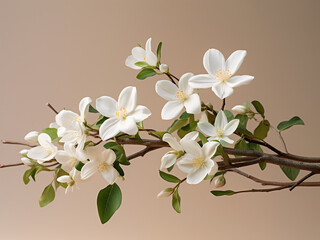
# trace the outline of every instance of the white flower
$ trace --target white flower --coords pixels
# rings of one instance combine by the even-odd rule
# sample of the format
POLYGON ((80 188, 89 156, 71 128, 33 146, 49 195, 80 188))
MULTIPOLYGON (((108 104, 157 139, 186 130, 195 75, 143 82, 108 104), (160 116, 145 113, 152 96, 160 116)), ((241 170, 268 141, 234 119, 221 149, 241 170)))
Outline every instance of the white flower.
POLYGON ((173 119, 178 116, 181 111, 185 106, 186 112, 192 114, 197 114, 201 112, 201 103, 199 95, 195 93, 193 88, 189 86, 189 79, 194 75, 191 73, 185 73, 180 79, 179 83, 179 87, 167 80, 161 80, 156 83, 156 87, 155 89, 158 95, 168 101, 163 108, 161 114, 162 119, 167 120, 173 119))
POLYGON ((249 111, 251 110, 246 107, 242 105, 237 105, 233 107, 232 110, 237 113, 239 114, 243 114, 241 115, 248 113, 246 112, 251 112, 249 111))
POLYGON ((168 72, 169 68, 167 64, 161 64, 159 67, 160 72, 162 72, 163 73, 168 72))
POLYGON ((138 62, 145 62, 151 66, 156 66, 157 64, 157 56, 152 52, 151 47, 151 38, 149 38, 146 43, 145 48, 145 49, 139 46, 132 49, 132 55, 128 56, 125 62, 125 65, 133 69, 141 69, 141 67, 136 66, 135 63, 138 62))
POLYGON ((233 93, 233 87, 235 87, 250 83, 254 78, 253 76, 245 75, 237 76, 233 76, 237 71, 241 65, 247 52, 244 50, 238 50, 232 53, 226 62, 223 54, 219 51, 215 49, 209 49, 205 54, 203 58, 203 64, 208 74, 202 74, 194 76, 190 80, 190 85, 195 88, 212 88, 212 90, 221 100, 229 96, 233 93))
POLYGON ((167 188, 163 190, 157 195, 157 198, 163 198, 168 197, 173 193, 174 189, 172 188, 167 188))
POLYGON ((74 168, 69 174, 70 175, 64 175, 57 178, 57 181, 61 183, 67 183, 68 185, 66 189, 65 190, 65 194, 66 194, 71 191, 72 191, 73 193, 75 186, 78 190, 79 188, 77 184, 77 183, 81 181, 80 172, 78 171, 74 168))
POLYGON ((181 142, 187 140, 195 140, 198 136, 199 133, 195 131, 187 134, 180 140, 180 144, 176 139, 176 138, 171 135, 172 134, 166 133, 164 134, 162 140, 168 143, 173 150, 168 152, 162 157, 161 162, 160 170, 165 168, 169 168, 173 165, 174 165, 178 157, 179 158, 184 152, 184 151, 181 145, 181 142))
POLYGON ((38 143, 38 137, 40 133, 36 131, 33 131, 29 132, 29 133, 25 135, 24 140, 31 144, 37 145, 38 143))
POLYGON ((83 149, 86 140, 86 136, 84 122, 88 112, 89 104, 93 101, 88 97, 84 97, 80 102, 79 107, 80 115, 68 110, 63 110, 59 112, 56 116, 56 122, 59 126, 58 131, 58 136, 61 137, 60 142, 67 143, 78 144, 78 149, 83 149))
POLYGON ((19 152, 22 156, 26 156, 29 150, 28 149, 24 149, 19 152))
POLYGON ((30 149, 27 154, 28 158, 30 158, 38 161, 39 164, 41 164, 54 158, 58 150, 56 146, 51 142, 51 138, 48 134, 44 133, 42 133, 38 136, 38 140, 39 144, 41 145, 30 149))
POLYGON ((59 127, 59 125, 55 122, 53 122, 49 124, 49 128, 54 128, 58 129, 59 127))
POLYGON ((82 167, 81 172, 81 178, 84 180, 90 178, 94 173, 99 172, 109 184, 113 184, 119 176, 120 176, 118 172, 113 166, 114 161, 116 160, 116 156, 114 152, 112 150, 108 149, 101 151, 100 149, 93 147, 91 147, 87 149, 87 154, 90 161, 88 162, 82 167))
POLYGON ((62 169, 66 170, 64 171, 69 171, 73 169, 76 165, 78 161, 85 163, 87 159, 87 157, 84 151, 75 148, 73 144, 67 143, 65 143, 64 146, 64 150, 59 150, 56 155, 55 157, 57 161, 61 164, 62 164, 62 169))
POLYGON ((200 145, 196 141, 190 140, 181 142, 182 145, 186 153, 177 164, 180 170, 188 174, 187 177, 187 183, 192 184, 197 184, 201 182, 205 178, 207 174, 214 174, 218 169, 217 163, 211 159, 215 153, 219 144, 218 142, 206 142, 201 149, 200 145))
POLYGON ((109 118, 101 125, 99 130, 99 134, 102 140, 106 140, 115 136, 120 132, 123 132, 130 135, 135 135, 138 131, 137 125, 136 123, 144 120, 152 114, 149 109, 143 106, 139 105, 137 107, 137 91, 135 87, 130 86, 123 89, 119 95, 118 102, 111 97, 103 96, 96 100, 96 107, 99 112, 103 115, 109 118))
POLYGON ((228 124, 227 118, 224 112, 220 110, 216 117, 215 121, 214 126, 211 124, 207 122, 198 123, 198 126, 202 132, 211 137, 207 139, 210 141, 215 140, 219 141, 223 146, 224 146, 228 144, 232 144, 234 141, 227 136, 229 136, 236 130, 239 124, 239 119, 235 119, 231 120, 228 124))

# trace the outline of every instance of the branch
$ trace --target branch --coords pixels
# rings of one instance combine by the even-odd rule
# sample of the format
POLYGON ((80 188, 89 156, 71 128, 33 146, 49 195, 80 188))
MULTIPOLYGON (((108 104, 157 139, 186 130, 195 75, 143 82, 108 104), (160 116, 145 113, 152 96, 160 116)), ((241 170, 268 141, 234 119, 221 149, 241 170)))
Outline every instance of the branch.
POLYGON ((135 153, 130 155, 127 157, 128 161, 132 160, 133 159, 141 156, 142 157, 147 153, 154 150, 160 148, 158 147, 153 147, 147 146, 147 147, 135 153))
POLYGON ((19 145, 26 146, 32 148, 36 146, 28 144, 27 143, 17 142, 13 141, 1 140, 3 144, 19 145))
POLYGON ((18 163, 14 164, 10 164, 4 165, 0 164, 0 168, 5 168, 10 167, 21 166, 25 164, 23 163, 18 163))

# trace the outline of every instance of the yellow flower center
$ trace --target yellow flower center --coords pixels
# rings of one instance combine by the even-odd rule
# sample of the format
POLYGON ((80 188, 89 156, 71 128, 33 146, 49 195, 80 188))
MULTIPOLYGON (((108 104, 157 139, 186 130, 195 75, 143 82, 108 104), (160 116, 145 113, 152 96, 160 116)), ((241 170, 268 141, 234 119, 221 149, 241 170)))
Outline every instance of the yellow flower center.
POLYGON ((116 112, 116 117, 120 119, 125 119, 128 113, 127 112, 125 108, 120 108, 119 111, 116 112))
POLYGON ((216 135, 218 138, 222 138, 224 133, 225 132, 221 129, 219 129, 215 128, 216 135))
POLYGON ((185 101, 188 97, 188 95, 182 90, 180 90, 176 93, 175 98, 176 99, 181 103, 185 101))
POLYGON ((215 70, 216 77, 215 75, 216 79, 217 79, 222 83, 224 83, 228 81, 231 77, 232 75, 229 70, 217 70, 216 72, 215 70))
POLYGON ((201 157, 197 157, 193 159, 193 167, 198 168, 200 168, 204 166, 205 164, 205 162, 203 158, 201 157))
POLYGON ((80 117, 76 117, 75 120, 76 121, 79 123, 82 123, 82 121, 80 117))
POLYGON ((109 166, 106 162, 101 162, 98 166, 98 170, 99 172, 103 172, 108 170, 109 166))

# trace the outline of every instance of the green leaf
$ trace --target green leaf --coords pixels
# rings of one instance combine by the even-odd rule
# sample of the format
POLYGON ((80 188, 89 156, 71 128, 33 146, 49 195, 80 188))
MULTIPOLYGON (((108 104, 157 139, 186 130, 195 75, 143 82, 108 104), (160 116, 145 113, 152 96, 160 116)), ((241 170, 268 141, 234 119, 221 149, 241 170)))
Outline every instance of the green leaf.
POLYGON ((220 196, 229 195, 233 195, 234 193, 235 192, 231 190, 228 190, 224 191, 211 191, 211 193, 215 196, 220 196))
POLYGON ((169 127, 167 131, 169 132, 167 133, 172 133, 177 130, 183 127, 188 124, 189 119, 182 119, 174 121, 172 125, 169 127))
POLYGON ((181 200, 180 196, 178 192, 178 188, 176 188, 176 189, 172 196, 172 206, 177 213, 181 213, 181 200))
POLYGON ((160 139, 162 139, 164 134, 167 132, 153 131, 151 132, 150 133, 150 134, 160 139))
POLYGON ((254 136, 260 139, 265 139, 267 137, 269 129, 270 129, 270 124, 268 120, 262 120, 254 131, 254 136))
POLYGON ((97 121, 95 125, 98 127, 100 127, 108 118, 102 115, 101 114, 97 121))
MULTIPOLYGON (((248 143, 248 149, 258 152, 263 152, 263 151, 260 145, 255 143, 248 143)), ((264 162, 260 162, 259 165, 260 169, 263 170, 266 168, 267 164, 264 162)))
POLYGON ((75 167, 78 171, 82 171, 81 170, 84 165, 81 161, 78 161, 75 166, 75 167))
POLYGON ((89 108, 89 112, 92 113, 98 113, 98 112, 90 103, 89 108))
POLYGON ((228 122, 234 119, 234 117, 233 113, 228 110, 224 110, 224 112, 227 118, 228 122))
POLYGON ((124 148, 122 146, 115 142, 109 142, 104 145, 104 148, 108 149, 112 149, 115 153, 117 157, 117 159, 121 164, 126 165, 130 165, 130 163, 127 159, 124 148))
POLYGON ((144 67, 149 67, 151 66, 147 63, 143 61, 139 62, 136 62, 135 65, 139 67, 146 68, 144 67))
POLYGON ((251 102, 254 107, 259 114, 264 118, 264 115, 265 111, 263 106, 259 101, 255 100, 251 102))
POLYGON ((247 115, 243 115, 237 114, 235 118, 235 119, 239 119, 239 122, 238 129, 248 130, 247 129, 248 116, 247 115))
POLYGON ((106 223, 120 207, 122 200, 122 195, 121 191, 119 187, 116 183, 113 184, 108 186, 100 191, 97 198, 97 206, 100 219, 102 224, 106 223))
POLYGON ((304 123, 302 119, 297 116, 294 117, 287 121, 283 121, 279 123, 277 127, 279 131, 282 131, 287 129, 295 125, 304 125, 304 123))
POLYGON ((208 142, 207 137, 206 139, 205 135, 200 132, 199 133, 199 137, 202 143, 203 146, 206 142, 208 142))
POLYGON ((42 130, 42 132, 48 134, 51 138, 52 142, 57 141, 59 138, 57 134, 57 129, 55 128, 46 128, 42 130))
POLYGON ((142 80, 143 80, 149 77, 153 76, 157 74, 152 68, 145 68, 141 70, 136 77, 137 79, 142 80))
POLYGON ((40 207, 43 207, 47 205, 53 201, 55 197, 55 191, 52 185, 53 184, 49 184, 44 190, 42 193, 41 198, 40 196, 39 203, 40 207))
POLYGON ((69 175, 68 173, 61 168, 61 164, 60 167, 55 170, 55 186, 56 190, 59 186, 63 186, 61 187, 65 188, 69 185, 66 183, 62 183, 57 181, 57 180, 60 176, 69 175))
POLYGON ((191 117, 192 116, 194 115, 192 114, 190 114, 186 112, 183 112, 180 117, 180 119, 186 119, 191 117))
POLYGON ((37 170, 37 168, 35 167, 33 167, 25 171, 24 175, 23 176, 23 182, 27 185, 30 181, 30 176, 34 175, 37 170))
POLYGON ((281 166, 280 167, 287 177, 292 181, 294 181, 297 177, 299 174, 300 171, 301 170, 292 168, 281 166))
POLYGON ((119 172, 120 176, 124 176, 124 172, 119 163, 120 162, 116 160, 113 164, 113 167, 119 172))
POLYGON ((159 65, 161 58, 161 56, 162 43, 161 41, 158 45, 157 50, 157 61, 159 65))
POLYGON ((169 182, 173 183, 177 183, 180 182, 180 179, 175 176, 172 175, 161 171, 159 171, 160 177, 166 181, 169 182))

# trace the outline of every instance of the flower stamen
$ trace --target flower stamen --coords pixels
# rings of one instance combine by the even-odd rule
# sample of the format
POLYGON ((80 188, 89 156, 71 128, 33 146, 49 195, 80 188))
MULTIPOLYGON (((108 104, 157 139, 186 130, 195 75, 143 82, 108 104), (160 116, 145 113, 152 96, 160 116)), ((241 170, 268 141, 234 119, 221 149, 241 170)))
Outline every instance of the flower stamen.
POLYGON ((120 108, 119 111, 116 112, 116 117, 120 119, 125 119, 128 114, 125 108, 120 108))
POLYGON ((100 173, 108 170, 109 166, 106 162, 101 162, 98 167, 99 168, 97 168, 100 173))
POLYGON ((193 167, 198 168, 200 168, 204 166, 205 164, 205 162, 203 158, 201 157, 197 157, 193 159, 193 167))
POLYGON ((220 70, 222 69, 215 71, 215 78, 221 82, 221 83, 225 83, 226 82, 230 79, 232 75, 230 71, 231 70, 220 70))
POLYGON ((224 133, 225 132, 221 129, 219 129, 215 128, 215 132, 217 137, 220 138, 222 138, 224 133))
POLYGON ((175 98, 176 99, 181 103, 185 101, 186 99, 187 101, 188 95, 182 90, 180 90, 176 93, 175 98))

